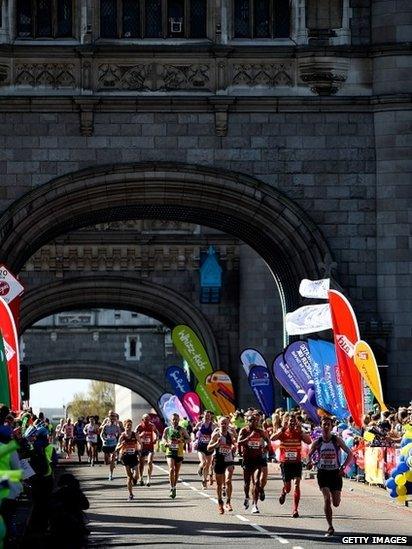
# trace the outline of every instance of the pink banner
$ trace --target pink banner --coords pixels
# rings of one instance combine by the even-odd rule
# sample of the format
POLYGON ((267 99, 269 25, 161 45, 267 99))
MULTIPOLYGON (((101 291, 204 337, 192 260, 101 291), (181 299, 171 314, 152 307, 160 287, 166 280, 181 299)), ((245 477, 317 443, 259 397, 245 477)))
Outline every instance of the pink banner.
POLYGON ((182 403, 189 417, 192 422, 196 422, 199 420, 200 410, 200 399, 196 392, 186 392, 181 398, 182 403))

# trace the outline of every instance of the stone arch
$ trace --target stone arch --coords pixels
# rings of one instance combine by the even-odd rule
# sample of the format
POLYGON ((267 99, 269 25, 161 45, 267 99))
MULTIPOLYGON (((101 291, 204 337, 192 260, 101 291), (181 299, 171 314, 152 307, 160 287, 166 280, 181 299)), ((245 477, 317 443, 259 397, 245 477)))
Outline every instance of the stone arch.
POLYGON ((108 381, 115 384, 121 385, 129 389, 145 398, 153 408, 158 409, 157 402, 163 392, 161 387, 148 377, 142 374, 123 367, 119 364, 108 362, 79 360, 75 361, 49 361, 38 363, 28 365, 30 380, 30 384, 60 379, 91 379, 99 381, 108 381))
POLYGON ((142 313, 161 321, 167 326, 172 328, 178 324, 186 324, 191 326, 203 341, 212 362, 219 369, 219 354, 217 342, 209 323, 202 313, 188 300, 177 292, 167 287, 128 277, 108 276, 85 276, 80 278, 66 279, 29 290, 22 298, 20 331, 23 332, 40 319, 64 310, 69 310, 100 307, 123 309, 142 313))
POLYGON ((239 238, 251 246, 265 261, 273 273, 278 286, 284 310, 290 310, 298 304, 298 283, 303 277, 316 278, 322 275, 322 265, 331 263, 331 256, 326 240, 310 216, 279 191, 255 178, 228 170, 178 163, 154 163, 150 162, 108 165, 86 169, 59 177, 31 191, 10 206, 0 219, 0 259, 16 274, 30 256, 43 245, 63 233, 96 223, 119 220, 143 218, 179 220, 214 227, 239 238))

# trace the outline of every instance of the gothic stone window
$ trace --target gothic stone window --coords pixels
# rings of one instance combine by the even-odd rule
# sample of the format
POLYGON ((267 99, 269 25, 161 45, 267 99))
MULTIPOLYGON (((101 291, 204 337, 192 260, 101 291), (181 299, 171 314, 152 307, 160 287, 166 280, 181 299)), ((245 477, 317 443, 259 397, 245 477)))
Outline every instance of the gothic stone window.
POLYGON ((290 36, 290 11, 289 0, 233 0, 233 5, 234 37, 247 39, 286 38, 290 36))
POLYGON ((207 0, 100 0, 100 37, 105 38, 206 38, 207 6, 207 0))
POLYGON ((61 38, 73 36, 73 0, 17 0, 17 33, 19 38, 61 38))

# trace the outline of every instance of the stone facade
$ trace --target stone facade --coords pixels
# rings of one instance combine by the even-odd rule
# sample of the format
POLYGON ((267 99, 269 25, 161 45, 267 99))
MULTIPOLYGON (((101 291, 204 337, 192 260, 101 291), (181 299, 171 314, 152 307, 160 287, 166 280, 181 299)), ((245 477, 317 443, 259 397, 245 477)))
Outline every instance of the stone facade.
MULTIPOLYGON (((0 208, 4 213, 29 191, 62 176, 109 164, 179 162, 215 170, 228 170, 254 178, 276 190, 308 216, 327 243, 331 255, 315 261, 319 276, 330 275, 351 300, 360 321, 362 336, 373 344, 381 364, 388 364, 386 386, 389 402, 405 402, 411 399, 409 357, 412 349, 410 220, 411 120, 411 61, 410 48, 412 13, 410 2, 398 0, 343 0, 340 26, 325 36, 305 27, 307 3, 299 0, 292 1, 291 38, 271 41, 235 40, 231 37, 231 2, 220 0, 210 14, 208 41, 184 42, 101 41, 93 9, 81 11, 76 40, 29 42, 16 39, 11 0, 3 19, 3 43, 0 48, 0 208)), ((260 280, 255 279, 246 253, 244 266, 240 253, 240 286, 233 285, 233 301, 239 290, 240 300, 228 314, 234 320, 220 351, 236 379, 238 369, 237 354, 249 340, 261 345, 268 362, 281 349, 284 337, 275 284, 271 286, 264 271, 255 267, 260 280), (260 333, 252 308, 265 316, 265 333, 260 333), (273 290, 273 304, 265 298, 273 290)), ((31 286, 49 281, 49 274, 37 266, 24 274, 31 286)), ((153 266, 147 270, 148 279, 163 283, 184 284, 183 273, 172 283, 164 271, 158 279, 153 266)), ((44 250, 28 260, 27 266, 41 265, 40 253, 48 265, 49 257, 44 250)), ((227 329, 226 320, 212 326, 215 334, 227 329)), ((309 228, 305 253, 311 253, 309 228)), ((279 241, 287 229, 278 225, 279 241)))

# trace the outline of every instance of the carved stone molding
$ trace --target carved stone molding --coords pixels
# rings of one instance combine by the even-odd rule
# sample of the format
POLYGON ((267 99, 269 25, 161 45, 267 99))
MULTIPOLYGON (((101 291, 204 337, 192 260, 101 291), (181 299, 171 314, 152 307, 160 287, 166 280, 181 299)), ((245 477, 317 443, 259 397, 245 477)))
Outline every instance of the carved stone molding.
POLYGON ((123 65, 119 64, 105 63, 98 66, 98 89, 102 90, 119 89, 124 90, 147 91, 151 89, 152 85, 151 79, 152 73, 152 66, 143 64, 133 65, 123 65))
POLYGON ((9 84, 9 77, 10 79, 9 73, 9 69, 8 65, 6 65, 0 64, 0 86, 4 86, 9 84))
POLYGON ((219 97, 211 98, 210 97, 209 102, 213 107, 215 115, 215 130, 217 135, 223 137, 227 135, 228 128, 228 124, 229 108, 235 101, 234 99, 219 97))
POLYGON ((347 78, 349 66, 349 60, 345 58, 327 57, 312 57, 299 59, 299 72, 301 80, 306 83, 313 92, 321 96, 327 96, 336 94, 345 82, 347 78))
POLYGON ((237 64, 233 65, 233 85, 241 85, 250 87, 263 86, 267 87, 288 86, 293 86, 293 77, 291 65, 283 64, 284 63, 274 64, 269 63, 251 64, 237 64))
POLYGON ((15 85, 20 85, 34 87, 50 87, 55 89, 62 88, 71 88, 75 87, 76 83, 74 72, 75 64, 63 63, 25 63, 23 64, 17 64, 15 70, 15 85))
POLYGON ((158 89, 168 91, 182 89, 186 90, 199 89, 210 90, 210 66, 206 64, 165 64, 160 69, 160 77, 163 83, 158 89))
POLYGON ((99 102, 99 99, 91 98, 87 98, 85 97, 80 99, 74 99, 74 101, 77 106, 79 110, 80 122, 80 131, 81 135, 86 136, 92 136, 94 131, 94 111, 96 106, 99 102))

